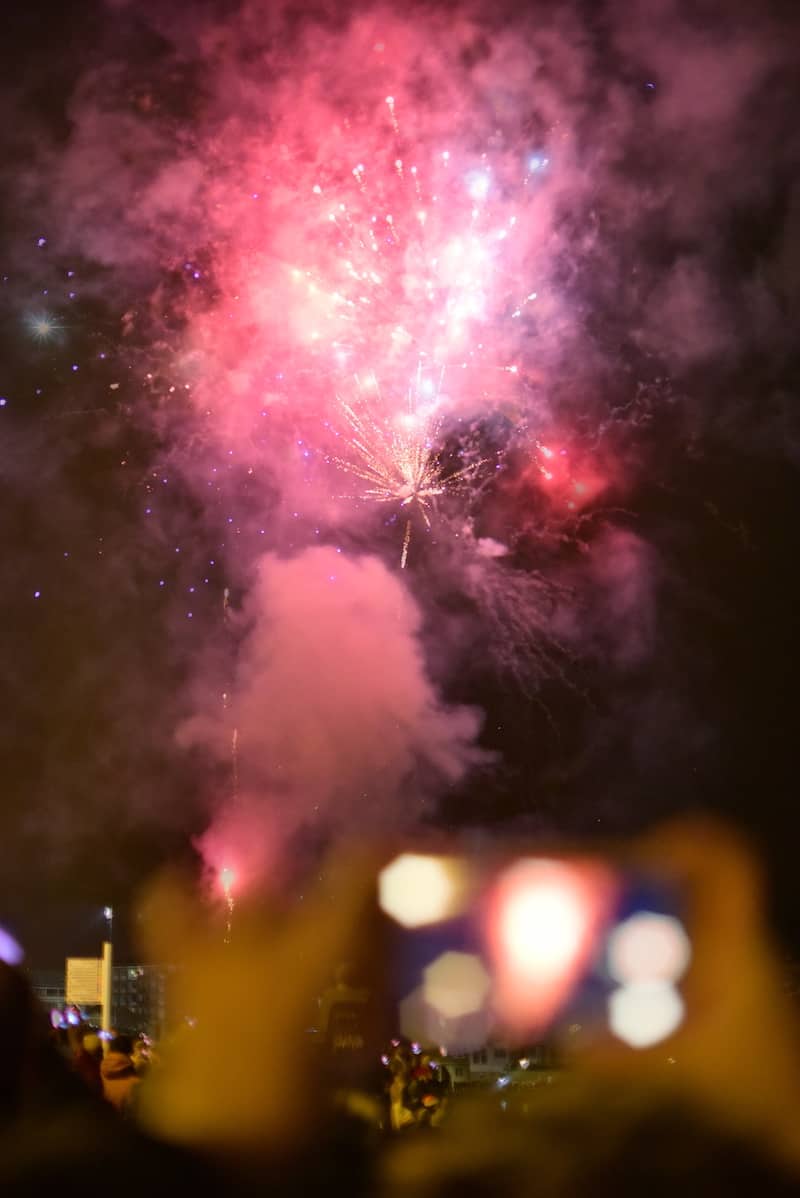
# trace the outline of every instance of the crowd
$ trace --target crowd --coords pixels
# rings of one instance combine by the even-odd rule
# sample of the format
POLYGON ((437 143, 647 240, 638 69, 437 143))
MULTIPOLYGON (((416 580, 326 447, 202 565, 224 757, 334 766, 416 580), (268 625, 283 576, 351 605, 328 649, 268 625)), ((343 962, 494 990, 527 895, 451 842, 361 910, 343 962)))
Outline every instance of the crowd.
POLYGON ((151 1045, 119 1035, 104 1043, 90 1026, 51 1028, 20 970, 0 961, 0 1196, 12 1198, 75 1192, 141 1198, 215 1192, 236 1198, 259 1194, 399 1198, 523 1198, 642 1198, 800 1194, 800 1042, 796 1012, 784 994, 772 947, 761 923, 755 875, 738 849, 695 828, 679 849, 697 863, 693 932, 696 965, 686 987, 687 1019, 665 1051, 591 1051, 565 1068, 556 1086, 530 1087, 522 1107, 483 1090, 455 1091, 445 1055, 384 1037, 373 1051, 369 996, 377 991, 383 964, 359 920, 357 876, 351 869, 353 899, 345 887, 296 913, 242 911, 231 943, 201 919, 186 892, 166 884, 148 912, 151 959, 171 959, 182 946, 181 984, 194 1019, 153 1054, 151 1045), (308 1035, 308 1010, 327 987, 325 1035, 316 1041, 308 1035), (335 969, 363 947, 357 985, 335 969))
MULTIPOLYGON (((392 1040, 380 1059, 383 1069, 365 1072, 353 1083, 378 1101, 361 1107, 362 1115, 382 1132, 398 1132, 416 1128, 435 1128, 441 1126, 454 1091, 453 1079, 440 1049, 426 1049, 401 1038, 392 1040)), ((50 1031, 50 1039, 60 1062, 80 1081, 90 1095, 101 1098, 125 1119, 135 1119, 141 1083, 159 1063, 157 1050, 145 1032, 135 1037, 125 1033, 103 1033, 89 1022, 76 1022, 70 1010, 70 1020, 50 1031)), ((359 1032, 351 1029, 345 1042, 336 1044, 337 1053, 359 1052, 360 1043, 359 1032)), ((330 1044, 322 1043, 320 1053, 330 1053, 330 1044)))
POLYGON ((416 1053, 407 1041, 397 1040, 392 1042, 390 1050, 382 1059, 387 1070, 386 1089, 388 1104, 388 1125, 393 1132, 415 1127, 438 1127, 446 1114, 453 1087, 451 1076, 446 1064, 431 1049, 416 1053))
POLYGON ((127 1116, 133 1114, 139 1084, 153 1063, 152 1047, 146 1035, 142 1034, 134 1038, 127 1034, 113 1034, 104 1047, 102 1033, 90 1023, 78 1022, 67 1022, 66 1026, 54 1028, 51 1034, 57 1052, 69 1070, 82 1080, 89 1092, 104 1099, 118 1112, 127 1116))

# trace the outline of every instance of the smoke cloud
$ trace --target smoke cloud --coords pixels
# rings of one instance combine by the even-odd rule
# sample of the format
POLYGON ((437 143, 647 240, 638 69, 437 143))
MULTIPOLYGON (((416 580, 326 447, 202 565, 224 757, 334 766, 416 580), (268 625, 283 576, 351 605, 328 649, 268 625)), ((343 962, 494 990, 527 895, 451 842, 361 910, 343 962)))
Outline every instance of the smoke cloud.
POLYGON ((217 692, 197 701, 205 708, 182 728, 181 740, 212 750, 218 758, 229 759, 236 734, 235 752, 239 755, 241 793, 222 802, 219 820, 203 840, 204 850, 217 869, 227 862, 251 879, 265 860, 278 855, 296 832, 350 834, 410 827, 424 816, 438 790, 456 785, 485 755, 475 748, 481 718, 472 708, 445 706, 428 678, 420 639, 421 613, 402 582, 377 558, 347 556, 322 547, 308 549, 290 559, 263 557, 240 619, 242 636, 230 706, 226 711, 217 692))
MULTIPOLYGON (((11 285, 60 310, 66 346, 77 323, 65 297, 74 273, 95 372, 62 366, 58 436, 47 437, 40 477, 71 485, 61 466, 89 442, 127 472, 112 485, 137 500, 125 547, 133 563, 108 628, 120 627, 139 585, 153 588, 143 643, 168 642, 184 707, 163 701, 148 733, 168 757, 179 745, 217 764, 201 798, 180 798, 195 826, 214 813, 201 850, 215 868, 231 853, 255 877, 293 840, 424 819, 482 763, 481 682, 537 702, 544 686, 572 687, 572 662, 590 662, 609 689, 660 653, 660 587, 678 559, 653 544, 664 524, 637 517, 640 497, 664 486, 703 441, 759 456, 796 459, 799 444, 778 379, 794 348, 790 313, 797 300, 797 146, 791 90, 797 50, 779 6, 632 0, 596 5, 363 5, 109 0, 53 115, 21 84, 11 90, 6 182, 20 235, 8 252, 11 285), (438 467, 427 506, 374 478, 387 427, 413 428, 419 412, 438 467), (366 451, 347 422, 345 404, 366 413, 366 451), (753 363, 766 363, 757 388, 737 386, 753 363), (225 646, 219 648, 223 587, 230 587, 225 646), (103 435, 86 431, 85 413, 103 413, 103 435), (398 572, 403 537, 410 536, 409 571, 398 572), (477 677, 474 702, 459 687, 477 677), (141 436, 150 452, 129 451, 141 436)), ((132 701, 120 710, 147 710, 153 697, 140 670, 128 673, 132 701)), ((81 537, 87 505, 63 503, 63 528, 81 537)), ((624 706, 652 724, 674 698, 624 706)), ((134 784, 116 802, 132 820, 143 802, 134 784)), ((110 733, 102 771, 113 778, 119 753, 110 733)), ((107 578, 87 585, 87 608, 106 597, 107 578)), ((7 477, 32 492, 8 453, 7 477)), ((630 741, 652 743, 640 727, 630 741)))

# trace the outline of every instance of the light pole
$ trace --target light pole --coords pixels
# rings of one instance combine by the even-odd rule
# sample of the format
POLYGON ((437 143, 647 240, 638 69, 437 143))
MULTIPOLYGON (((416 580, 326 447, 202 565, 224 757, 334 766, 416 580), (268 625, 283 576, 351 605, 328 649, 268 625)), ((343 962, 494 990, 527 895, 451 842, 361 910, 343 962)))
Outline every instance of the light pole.
POLYGON ((103 908, 103 914, 107 924, 107 938, 102 945, 102 1029, 106 1034, 103 1043, 104 1055, 108 1050, 108 1038, 111 1032, 112 1020, 112 985, 113 963, 112 937, 113 931, 113 909, 110 905, 103 908))

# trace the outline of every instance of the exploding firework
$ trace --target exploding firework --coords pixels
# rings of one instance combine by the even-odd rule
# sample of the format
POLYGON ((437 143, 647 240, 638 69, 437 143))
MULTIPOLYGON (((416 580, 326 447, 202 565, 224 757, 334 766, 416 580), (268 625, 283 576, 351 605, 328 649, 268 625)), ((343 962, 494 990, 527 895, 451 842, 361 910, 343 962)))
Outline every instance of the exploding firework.
POLYGON ((340 409, 350 431, 343 438, 350 451, 349 458, 336 457, 332 460, 343 470, 358 477, 366 484, 360 497, 379 503, 395 504, 410 513, 405 523, 400 562, 401 568, 406 567, 412 530, 411 511, 417 511, 427 529, 431 527, 431 518, 436 498, 475 476, 482 462, 471 462, 462 468, 448 471, 441 459, 442 418, 437 412, 436 402, 420 402, 422 374, 418 369, 416 381, 408 390, 404 407, 400 410, 384 405, 377 379, 372 375, 371 390, 376 394, 377 404, 368 400, 358 378, 359 398, 355 404, 340 399, 340 409))
MULTIPOLYGON (((367 152, 358 152, 362 138, 348 134, 345 144, 333 143, 318 165, 314 184, 297 195, 291 222, 303 227, 296 261, 289 269, 291 307, 300 307, 295 341, 324 356, 334 369, 356 361, 400 362, 409 355, 465 369, 518 372, 511 350, 517 335, 484 340, 474 332, 505 320, 518 324, 539 294, 527 284, 525 267, 519 268, 531 230, 520 225, 523 213, 529 218, 548 158, 519 159, 502 147, 476 154, 432 145, 418 135, 412 149, 401 128, 395 99, 386 97, 389 124, 376 113, 367 152), (350 170, 343 164, 355 158, 350 170)), ((250 279, 251 293, 259 286, 250 279)))
MULTIPOLYGON (((313 142, 294 102, 282 109, 280 134, 253 144, 234 162, 224 156, 209 176, 215 183, 204 207, 213 226, 224 218, 218 239, 225 248, 213 263, 213 299, 203 291, 203 271, 184 263, 191 329, 192 396, 216 445, 265 476, 276 476, 287 507, 316 522, 342 490, 335 482, 322 494, 312 470, 317 448, 365 485, 345 498, 397 504, 406 514, 404 541, 415 525, 428 526, 435 499, 450 489, 469 496, 478 473, 459 469, 460 432, 494 412, 523 412, 532 394, 526 383, 544 369, 539 331, 553 316, 555 288, 548 282, 546 240, 555 163, 520 131, 516 115, 467 129, 462 122, 429 121, 405 83, 387 97, 373 80, 354 109, 348 98, 325 96, 316 100, 313 142), (340 437, 338 449, 327 444, 331 433, 340 437), (382 395, 370 380, 380 378, 382 395), (352 377, 361 380, 353 396, 352 377)), ((203 486, 218 488, 221 470, 216 460, 203 486)), ((532 427, 527 409, 515 425, 532 427)))

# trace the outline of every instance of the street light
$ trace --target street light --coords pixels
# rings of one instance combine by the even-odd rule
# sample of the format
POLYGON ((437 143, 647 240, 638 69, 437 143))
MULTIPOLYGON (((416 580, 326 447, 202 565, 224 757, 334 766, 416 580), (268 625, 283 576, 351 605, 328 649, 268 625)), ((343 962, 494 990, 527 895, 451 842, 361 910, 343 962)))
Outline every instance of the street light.
POLYGON ((108 1051, 108 1038, 110 1034, 112 1022, 112 985, 113 953, 112 943, 113 925, 113 908, 107 905, 103 909, 103 915, 107 925, 107 938, 102 947, 102 1021, 102 1029, 106 1034, 104 1041, 104 1053, 108 1051))

